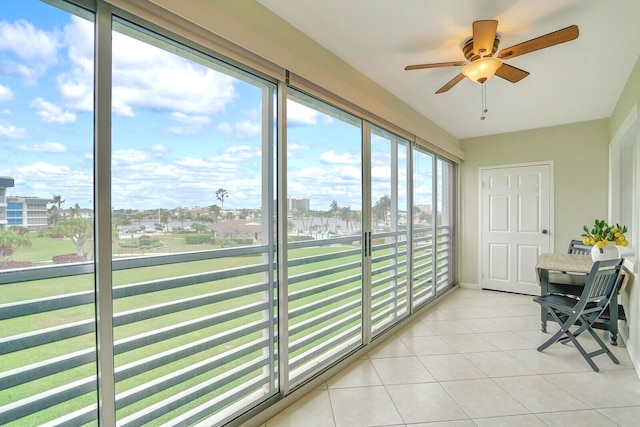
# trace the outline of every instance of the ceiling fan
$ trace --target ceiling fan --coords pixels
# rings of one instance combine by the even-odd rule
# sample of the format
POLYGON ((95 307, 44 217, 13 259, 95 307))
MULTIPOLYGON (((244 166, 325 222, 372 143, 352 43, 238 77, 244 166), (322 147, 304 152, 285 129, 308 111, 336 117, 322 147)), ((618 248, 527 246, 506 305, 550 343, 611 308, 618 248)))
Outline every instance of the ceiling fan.
POLYGON ((468 62, 460 61, 412 65, 407 66, 404 70, 414 70, 431 68, 463 66, 462 72, 455 77, 438 90, 436 94, 446 92, 466 77, 478 83, 483 83, 493 76, 494 74, 513 83, 517 82, 528 76, 529 72, 507 64, 502 61, 521 55, 532 52, 576 39, 579 34, 578 27, 574 25, 518 44, 501 50, 496 57, 492 56, 497 52, 500 40, 496 35, 498 20, 481 20, 473 22, 473 37, 466 42, 462 48, 463 53, 468 62))

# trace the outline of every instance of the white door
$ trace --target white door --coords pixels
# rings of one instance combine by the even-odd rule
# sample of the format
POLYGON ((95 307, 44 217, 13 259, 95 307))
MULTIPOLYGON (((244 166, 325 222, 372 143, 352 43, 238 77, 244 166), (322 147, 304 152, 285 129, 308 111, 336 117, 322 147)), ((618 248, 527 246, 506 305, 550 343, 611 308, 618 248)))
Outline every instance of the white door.
POLYGON ((535 295, 540 294, 535 272, 536 259, 540 253, 549 252, 551 247, 551 211, 552 207, 550 182, 551 164, 531 165, 482 169, 481 174, 482 183, 481 198, 482 203, 481 254, 481 288, 535 295))

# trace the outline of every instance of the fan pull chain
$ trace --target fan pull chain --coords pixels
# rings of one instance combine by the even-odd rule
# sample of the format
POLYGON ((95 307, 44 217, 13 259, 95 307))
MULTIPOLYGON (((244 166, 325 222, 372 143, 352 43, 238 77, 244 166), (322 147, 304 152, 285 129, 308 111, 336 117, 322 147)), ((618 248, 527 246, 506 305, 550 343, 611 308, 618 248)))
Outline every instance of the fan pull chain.
POLYGON ((482 88, 482 109, 481 120, 485 120, 485 118, 486 118, 484 114, 488 112, 487 106, 486 95, 486 82, 481 84, 482 88))

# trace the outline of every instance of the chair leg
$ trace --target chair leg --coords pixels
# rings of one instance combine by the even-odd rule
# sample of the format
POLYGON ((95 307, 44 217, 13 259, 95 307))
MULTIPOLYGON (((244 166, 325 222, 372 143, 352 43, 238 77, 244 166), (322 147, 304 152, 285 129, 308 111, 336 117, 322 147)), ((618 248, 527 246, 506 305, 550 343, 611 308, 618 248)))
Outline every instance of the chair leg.
POLYGON ((562 328, 559 330, 551 337, 541 345, 537 348, 537 351, 541 352, 552 344, 559 340, 565 333, 565 332, 562 328))
POLYGON ((593 360, 595 356, 606 353, 615 364, 619 364, 618 360, 596 333, 590 325, 596 317, 581 315, 576 318, 572 316, 560 315, 550 308, 549 313, 560 326, 559 330, 545 342, 536 349, 541 352, 555 342, 559 342, 564 344, 571 341, 583 357, 594 371, 599 372, 599 369, 593 360), (588 353, 578 341, 577 337, 587 330, 601 348, 601 349, 588 353), (580 326, 572 332, 570 328, 579 323, 580 326))
POLYGON ((620 362, 619 361, 611 351, 608 347, 591 327, 589 327, 588 330, 591 335, 598 344, 599 344, 603 351, 603 353, 606 353, 613 362, 615 364, 619 364, 620 362))
POLYGON ((560 326, 560 329, 544 343, 536 349, 541 352, 552 344, 559 340, 566 332, 573 322, 569 323, 564 315, 565 321, 563 321, 553 309, 549 309, 548 312, 560 326))
POLYGON ((574 335, 569 331, 567 331, 567 336, 573 343, 576 348, 594 371, 599 372, 598 366, 593 362, 592 357, 597 354, 594 353, 601 354, 601 351, 591 352, 593 353, 587 353, 580 343, 579 343, 574 335))

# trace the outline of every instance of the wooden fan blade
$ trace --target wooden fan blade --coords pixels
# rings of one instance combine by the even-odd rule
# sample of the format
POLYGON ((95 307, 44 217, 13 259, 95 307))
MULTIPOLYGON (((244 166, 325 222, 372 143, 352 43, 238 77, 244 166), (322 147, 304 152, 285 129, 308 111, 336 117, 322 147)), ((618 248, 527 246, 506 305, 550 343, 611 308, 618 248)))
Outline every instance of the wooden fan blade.
POLYGON ((523 70, 504 63, 494 74, 500 77, 513 83, 515 83, 521 80, 529 75, 529 72, 523 70))
POLYGON ((556 45, 576 39, 579 35, 579 31, 577 25, 573 25, 568 27, 527 41, 504 49, 499 52, 498 57, 502 59, 509 59, 521 55, 556 45))
POLYGON ((466 77, 462 74, 458 74, 457 76, 452 79, 437 91, 434 93, 439 94, 447 91, 450 89, 465 78, 466 77))
POLYGON ((486 55, 490 56, 493 52, 494 41, 495 41, 498 22, 497 20, 482 20, 473 22, 473 52, 476 54, 481 56, 486 55))
POLYGON ((459 66, 463 66, 467 63, 463 61, 451 61, 453 62, 434 63, 426 64, 422 64, 406 66, 404 70, 415 70, 420 69, 437 68, 442 67, 459 66))

